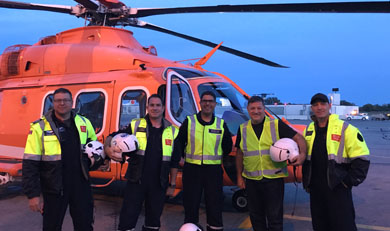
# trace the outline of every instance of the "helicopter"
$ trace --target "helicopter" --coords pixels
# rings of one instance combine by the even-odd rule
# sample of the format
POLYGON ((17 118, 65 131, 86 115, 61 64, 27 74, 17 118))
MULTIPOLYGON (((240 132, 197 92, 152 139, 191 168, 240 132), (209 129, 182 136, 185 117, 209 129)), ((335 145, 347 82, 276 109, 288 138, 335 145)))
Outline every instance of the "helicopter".
MULTIPOLYGON (((219 12, 294 12, 389 13, 390 9, 388 2, 315 3, 279 4, 225 5, 209 6, 162 8, 132 8, 119 1, 113 0, 75 0, 79 4, 72 6, 48 5, 9 1, 0 1, 0 7, 21 10, 39 10, 73 15, 85 22, 85 26, 60 32, 54 35, 47 35, 32 45, 11 45, 4 50, 0 58, 0 171, 2 184, 19 179, 22 175, 21 168, 25 142, 29 129, 29 123, 38 118, 52 107, 54 90, 60 87, 67 87, 74 96, 74 108, 91 120, 99 140, 103 142, 109 134, 127 125, 131 119, 146 116, 146 98, 154 93, 160 94, 165 102, 165 118, 179 127, 186 117, 199 111, 200 94, 205 91, 213 91, 217 96, 217 105, 215 114, 223 118, 229 126, 229 129, 234 135, 241 123, 249 119, 244 105, 250 96, 233 81, 222 74, 206 70, 203 67, 217 50, 226 52, 239 57, 276 68, 286 68, 285 65, 232 48, 177 32, 140 20, 142 18, 156 15, 194 13, 219 12), (168 34, 207 46, 212 50, 192 64, 188 64, 159 57, 154 46, 143 47, 134 37, 132 32, 115 26, 141 28, 168 34)), ((105 179, 104 183, 94 186, 104 187, 116 180, 122 180, 128 166, 108 159, 107 168, 91 172, 93 178, 105 179)), ((235 185, 235 152, 224 159, 224 185, 235 185)), ((246 204, 242 202, 243 190, 237 190, 233 196, 233 206, 238 209, 245 209, 246 204)), ((299 168, 295 171, 289 167, 289 176, 285 182, 299 181, 301 177, 299 168)), ((179 172, 176 194, 181 190, 181 176, 179 172)), ((291 125, 302 132, 304 125, 291 125)))

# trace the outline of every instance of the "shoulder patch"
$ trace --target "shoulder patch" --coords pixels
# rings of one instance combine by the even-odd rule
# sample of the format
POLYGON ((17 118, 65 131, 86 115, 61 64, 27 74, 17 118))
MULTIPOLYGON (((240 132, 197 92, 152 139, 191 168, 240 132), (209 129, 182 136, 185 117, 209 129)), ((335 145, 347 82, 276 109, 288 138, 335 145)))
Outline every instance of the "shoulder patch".
POLYGON ((359 131, 357 134, 357 139, 362 142, 364 142, 364 138, 363 137, 360 133, 359 131))

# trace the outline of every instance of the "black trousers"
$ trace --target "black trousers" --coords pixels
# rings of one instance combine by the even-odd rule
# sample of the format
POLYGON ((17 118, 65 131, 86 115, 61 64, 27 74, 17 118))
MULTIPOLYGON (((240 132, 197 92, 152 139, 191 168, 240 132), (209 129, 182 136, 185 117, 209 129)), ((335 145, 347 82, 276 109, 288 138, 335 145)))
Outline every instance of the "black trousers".
POLYGON ((43 231, 61 231, 64 218, 68 206, 69 204, 69 211, 73 221, 74 231, 89 231, 93 230, 93 209, 94 209, 92 193, 91 188, 89 182, 78 184, 71 187, 64 187, 63 195, 57 194, 43 193, 44 204, 43 213, 43 231))
POLYGON ((120 215, 120 219, 118 229, 121 230, 129 230, 135 228, 140 212, 141 212, 143 203, 145 202, 145 222, 144 227, 146 227, 146 230, 158 230, 160 227, 160 219, 163 209, 165 200, 166 190, 161 187, 159 183, 157 184, 136 184, 127 182, 124 194, 124 198, 122 207, 120 215))
POLYGON ((318 231, 347 231, 345 230, 352 231, 358 230, 355 223, 355 214, 353 202, 351 189, 346 188, 341 184, 337 186, 333 190, 329 189, 326 185, 322 187, 310 187, 310 204, 312 220, 313 230, 318 231))
POLYGON ((222 213, 223 201, 223 193, 222 188, 223 184, 223 171, 221 165, 198 165, 185 163, 183 170, 183 203, 185 211, 185 218, 184 223, 192 223, 197 224, 199 221, 199 210, 202 194, 204 192, 206 206, 207 224, 208 230, 219 230, 223 229, 222 213))
POLYGON ((283 178, 273 179, 267 179, 263 178, 261 181, 246 179, 246 191, 248 198, 248 205, 250 216, 250 218, 254 231, 283 231, 283 212, 284 190, 284 182, 283 178))

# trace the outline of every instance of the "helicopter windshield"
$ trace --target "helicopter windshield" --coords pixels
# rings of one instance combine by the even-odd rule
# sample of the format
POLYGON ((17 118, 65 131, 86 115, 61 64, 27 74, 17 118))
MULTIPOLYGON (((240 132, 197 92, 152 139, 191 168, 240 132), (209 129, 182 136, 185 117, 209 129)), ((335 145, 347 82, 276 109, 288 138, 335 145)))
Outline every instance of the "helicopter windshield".
POLYGON ((216 97, 217 104, 215 110, 215 115, 224 119, 227 124, 230 131, 233 135, 236 135, 240 124, 248 120, 249 117, 247 111, 246 107, 247 103, 247 99, 238 91, 230 84, 225 82, 209 82, 198 85, 198 90, 200 96, 203 92, 208 91, 215 93, 216 97))

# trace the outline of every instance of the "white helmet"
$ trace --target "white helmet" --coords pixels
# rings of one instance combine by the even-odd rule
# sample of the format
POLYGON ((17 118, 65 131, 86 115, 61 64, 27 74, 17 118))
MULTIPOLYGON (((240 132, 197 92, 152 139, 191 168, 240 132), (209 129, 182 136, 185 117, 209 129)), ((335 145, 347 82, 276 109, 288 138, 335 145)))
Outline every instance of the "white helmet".
POLYGON ((111 142, 111 146, 114 147, 115 152, 121 153, 124 152, 131 152, 137 150, 138 145, 138 141, 136 137, 134 135, 130 135, 126 133, 119 133, 113 137, 111 142))
POLYGON ((186 223, 182 225, 179 231, 202 231, 202 229, 201 229, 196 225, 192 223, 186 223))
POLYGON ((271 159, 276 162, 282 162, 288 160, 290 161, 295 157, 299 155, 299 149, 297 143, 293 140, 289 138, 283 138, 279 140, 276 143, 271 146, 270 151, 271 159))
POLYGON ((88 155, 88 156, 91 161, 91 166, 93 166, 95 162, 101 158, 103 159, 105 158, 104 147, 103 149, 103 144, 98 141, 92 141, 84 145, 84 153, 88 155))

